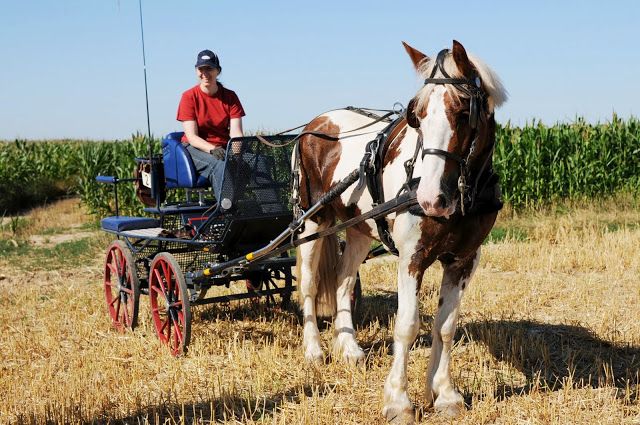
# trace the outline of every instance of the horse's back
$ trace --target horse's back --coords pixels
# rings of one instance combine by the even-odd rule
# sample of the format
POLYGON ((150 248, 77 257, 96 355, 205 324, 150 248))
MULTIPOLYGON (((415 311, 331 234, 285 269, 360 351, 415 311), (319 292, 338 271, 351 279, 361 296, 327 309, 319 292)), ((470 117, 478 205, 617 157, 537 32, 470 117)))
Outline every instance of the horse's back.
POLYGON ((312 203, 335 183, 357 168, 364 154, 367 143, 375 137, 385 126, 384 122, 373 123, 374 119, 347 109, 339 109, 326 112, 313 119, 302 132, 310 133, 302 137, 300 143, 300 163, 301 181, 307 184, 301 184, 301 195, 306 195, 308 191, 311 196, 302 196, 302 199, 310 199, 312 203), (363 126, 367 127, 355 130, 363 126))

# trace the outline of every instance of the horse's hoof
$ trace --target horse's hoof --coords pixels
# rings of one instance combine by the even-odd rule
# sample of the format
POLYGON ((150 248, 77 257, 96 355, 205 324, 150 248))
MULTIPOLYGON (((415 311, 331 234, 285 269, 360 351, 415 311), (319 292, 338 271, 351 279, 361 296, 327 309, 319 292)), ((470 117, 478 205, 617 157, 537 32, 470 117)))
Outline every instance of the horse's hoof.
POLYGON ((343 354, 343 358, 346 363, 352 366, 360 367, 364 366, 365 360, 365 354, 363 350, 359 348, 355 351, 345 351, 343 354))
POLYGON ((390 424, 399 425, 410 425, 415 423, 415 413, 413 408, 385 407, 383 409, 383 415, 390 424))
POLYGON ((308 364, 312 364, 313 365, 318 366, 324 363, 324 355, 321 349, 319 348, 308 348, 305 353, 305 359, 308 364))
POLYGON ((342 358, 344 362, 352 366, 357 366, 364 365, 365 353, 360 347, 354 339, 343 339, 337 338, 334 344, 332 353, 335 358, 342 358))
POLYGON ((433 405, 434 409, 437 413, 445 416, 449 418, 455 418, 459 416, 464 412, 465 408, 463 400, 450 401, 444 402, 437 399, 433 405))

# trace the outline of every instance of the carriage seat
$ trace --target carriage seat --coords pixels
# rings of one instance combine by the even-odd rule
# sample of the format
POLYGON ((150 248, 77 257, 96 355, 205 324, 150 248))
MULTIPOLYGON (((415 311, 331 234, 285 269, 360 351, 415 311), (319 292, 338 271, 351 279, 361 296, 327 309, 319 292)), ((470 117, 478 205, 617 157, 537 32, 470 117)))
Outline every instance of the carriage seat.
POLYGON ((208 179, 198 174, 190 155, 185 146, 181 143, 181 139, 184 134, 183 132, 173 132, 165 136, 162 143, 164 174, 167 188, 184 188, 189 189, 210 187, 210 183, 208 179))
POLYGON ((160 225, 160 221, 154 218, 122 216, 112 216, 101 219, 101 227, 105 230, 109 230, 114 232, 118 232, 130 230, 135 230, 159 227, 160 225))

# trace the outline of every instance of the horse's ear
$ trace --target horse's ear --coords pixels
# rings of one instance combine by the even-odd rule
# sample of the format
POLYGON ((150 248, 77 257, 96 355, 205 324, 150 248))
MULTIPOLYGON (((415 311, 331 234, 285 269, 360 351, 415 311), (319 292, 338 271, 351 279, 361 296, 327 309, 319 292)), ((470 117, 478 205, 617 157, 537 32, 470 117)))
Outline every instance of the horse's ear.
POLYGON ((474 68, 469 59, 465 49, 462 44, 455 40, 453 40, 453 44, 452 51, 453 58, 458 68, 462 74, 468 78, 472 78, 475 74, 474 68))
POLYGON ((422 63, 429 60, 429 57, 423 53, 412 47, 403 41, 402 42, 403 46, 410 57, 416 70, 417 70, 422 63))

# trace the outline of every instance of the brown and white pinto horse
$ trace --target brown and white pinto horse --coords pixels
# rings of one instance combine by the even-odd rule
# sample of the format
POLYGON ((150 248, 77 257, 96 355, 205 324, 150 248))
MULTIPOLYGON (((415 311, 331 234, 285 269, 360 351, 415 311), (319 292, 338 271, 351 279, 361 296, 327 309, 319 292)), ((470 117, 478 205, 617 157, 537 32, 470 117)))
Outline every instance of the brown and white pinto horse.
MULTIPOLYGON (((424 155, 417 155, 413 176, 421 178, 417 190, 417 198, 423 214, 411 214, 408 210, 386 216, 392 238, 399 252, 398 275, 398 308, 394 334, 394 360, 384 388, 384 414, 389 421, 413 422, 413 408, 407 393, 407 370, 408 352, 419 332, 418 293, 425 269, 439 259, 444 269, 437 312, 433 329, 433 340, 426 382, 426 397, 437 410, 456 415, 463 406, 463 398, 453 387, 449 371, 451 345, 455 332, 461 298, 479 262, 481 245, 494 223, 498 212, 461 214, 458 180, 463 168, 453 159, 464 158, 470 181, 491 163, 495 133, 494 108, 506 101, 506 93, 496 75, 484 64, 467 53, 461 44, 454 40, 452 50, 441 52, 437 61, 403 43, 419 75, 427 81, 408 105, 406 119, 388 139, 382 179, 385 200, 396 197, 406 179, 404 163, 414 157, 417 142, 424 155), (470 92, 480 97, 471 100, 470 92), (477 110, 479 115, 469 118, 477 110)), ((346 230, 346 246, 339 256, 336 235, 299 246, 297 255, 298 280, 304 319, 304 350, 307 361, 320 362, 323 357, 316 317, 335 315, 334 355, 352 363, 361 362, 365 356, 355 337, 350 300, 359 266, 365 259, 373 239, 380 239, 374 222, 369 220, 346 230)), ((333 185, 357 167, 363 156, 366 144, 387 124, 378 122, 367 129, 367 134, 354 135, 348 131, 371 122, 371 118, 350 110, 336 110, 317 116, 304 130, 338 135, 338 142, 310 134, 303 136, 300 141, 299 192, 302 207, 307 208, 333 185)), ((306 223, 303 237, 329 227, 338 219, 343 221, 372 209, 372 198, 367 190, 356 192, 353 186, 306 223)))

